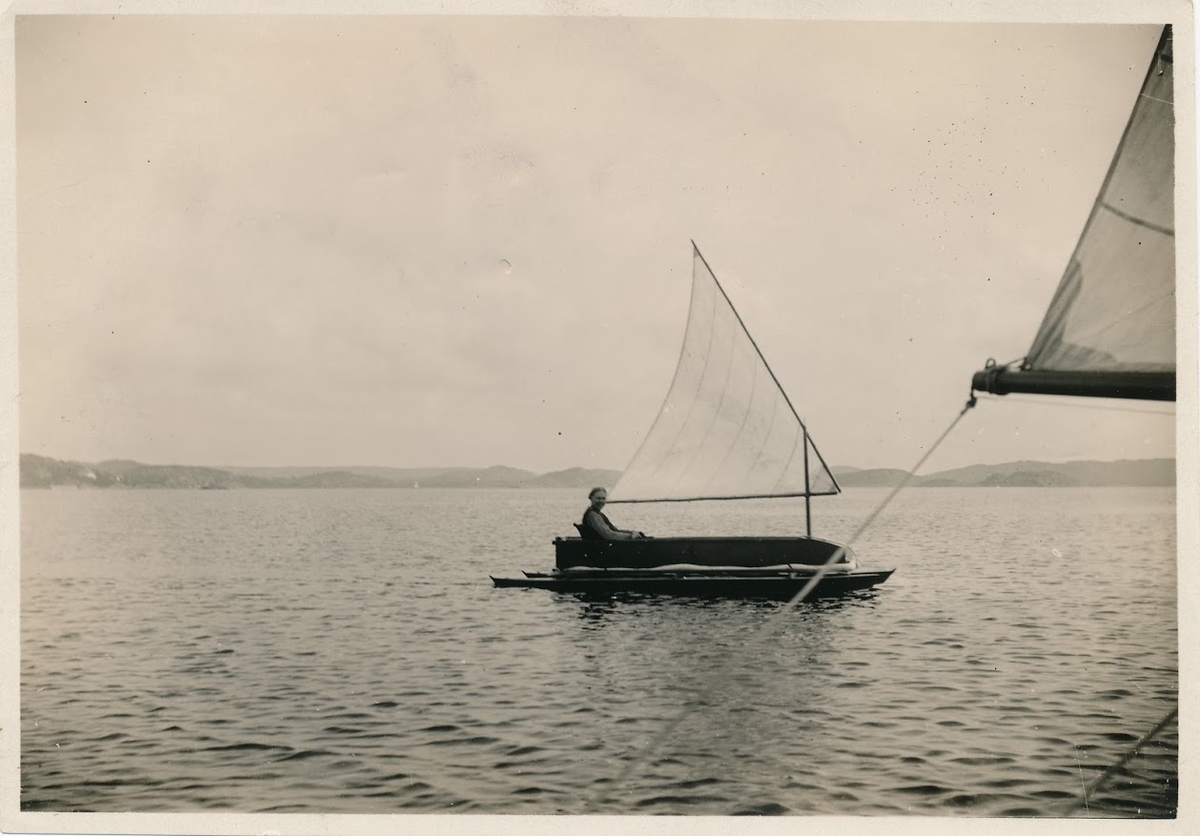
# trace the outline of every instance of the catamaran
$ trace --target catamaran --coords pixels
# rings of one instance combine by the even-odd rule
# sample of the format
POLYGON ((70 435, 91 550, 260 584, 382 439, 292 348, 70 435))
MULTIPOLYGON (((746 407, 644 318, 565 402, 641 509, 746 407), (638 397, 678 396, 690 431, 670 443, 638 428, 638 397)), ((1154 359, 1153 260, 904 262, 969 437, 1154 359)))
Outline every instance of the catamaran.
POLYGON ((709 265, 693 241, 693 279, 689 315, 677 369, 663 405, 642 444, 613 489, 610 503, 683 502, 791 497, 805 499, 805 534, 801 536, 667 537, 625 540, 590 539, 579 525, 580 536, 554 539, 555 565, 552 573, 526 573, 516 578, 492 578, 496 586, 541 588, 606 595, 616 592, 790 598, 816 576, 811 596, 828 596, 870 588, 885 581, 895 570, 861 571, 850 548, 812 535, 811 498, 839 494, 841 489, 793 405, 709 265))

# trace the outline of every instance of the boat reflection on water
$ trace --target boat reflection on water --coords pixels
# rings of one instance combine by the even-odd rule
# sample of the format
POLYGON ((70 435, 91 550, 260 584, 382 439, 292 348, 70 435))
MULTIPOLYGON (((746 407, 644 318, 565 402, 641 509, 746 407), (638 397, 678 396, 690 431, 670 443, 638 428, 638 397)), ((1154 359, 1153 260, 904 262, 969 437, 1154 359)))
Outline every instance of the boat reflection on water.
MULTIPOLYGON (((732 606, 740 611, 757 610, 772 614, 782 609, 788 599, 758 596, 734 597, 729 596, 661 594, 628 590, 623 590, 604 594, 584 591, 568 593, 563 596, 584 605, 579 612, 579 617, 586 620, 602 620, 617 613, 624 605, 635 604, 666 610, 677 608, 728 611, 732 606)), ((850 608, 874 607, 881 600, 881 590, 872 587, 832 596, 810 598, 801 603, 804 610, 818 613, 833 612, 850 608)), ((623 618, 629 613, 621 612, 623 618)))

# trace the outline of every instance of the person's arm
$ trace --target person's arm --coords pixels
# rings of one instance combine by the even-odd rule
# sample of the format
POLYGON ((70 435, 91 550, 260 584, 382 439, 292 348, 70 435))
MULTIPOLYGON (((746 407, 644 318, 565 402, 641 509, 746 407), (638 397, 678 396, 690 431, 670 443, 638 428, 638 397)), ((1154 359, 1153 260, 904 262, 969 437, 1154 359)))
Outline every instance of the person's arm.
POLYGON ((646 535, 641 531, 614 529, 624 535, 627 535, 628 539, 639 539, 646 538, 646 535))
POLYGON ((608 524, 604 516, 590 509, 586 514, 588 525, 602 538, 606 540, 623 540, 638 538, 638 533, 617 529, 608 524))

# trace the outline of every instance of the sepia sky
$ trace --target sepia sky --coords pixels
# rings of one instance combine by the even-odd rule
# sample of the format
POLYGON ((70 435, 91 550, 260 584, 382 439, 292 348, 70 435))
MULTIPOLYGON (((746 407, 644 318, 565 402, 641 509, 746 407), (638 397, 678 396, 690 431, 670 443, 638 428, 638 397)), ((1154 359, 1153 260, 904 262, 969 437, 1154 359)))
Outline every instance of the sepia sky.
MULTIPOLYGON (((574 465, 623 468, 655 416, 672 377, 687 315, 693 238, 725 287, 831 465, 910 467, 965 403, 971 375, 989 358, 1015 360, 1027 350, 1100 186, 1160 33, 1159 26, 870 23, 512 17, 138 17, 18 16, 16 46, 20 450, 61 458, 222 465, 507 465, 545 471, 574 465)), ((1109 410, 1015 396, 979 403, 928 468, 1021 459, 1130 458, 1174 455, 1174 413, 1170 406, 1116 403, 1109 410)))

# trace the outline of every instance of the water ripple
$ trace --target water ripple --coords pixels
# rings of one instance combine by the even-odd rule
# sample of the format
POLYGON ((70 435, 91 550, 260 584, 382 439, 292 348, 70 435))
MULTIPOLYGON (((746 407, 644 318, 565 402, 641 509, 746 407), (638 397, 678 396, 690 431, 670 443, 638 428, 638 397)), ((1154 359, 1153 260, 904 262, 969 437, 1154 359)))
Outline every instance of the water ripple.
MULTIPOLYGON (((601 601, 492 589, 485 576, 548 566, 550 537, 578 515, 576 492, 462 491, 23 492, 22 499, 21 805, 24 810, 317 812, 612 813, 724 815, 838 815, 1055 816, 1174 706, 1178 689, 1173 493, 1156 489, 963 491, 917 490, 857 544, 861 563, 897 564, 898 574, 873 594, 804 605, 778 619, 779 602, 671 600, 640 596, 601 601), (1088 555, 1087 582, 1072 561, 1028 563, 1051 542, 1065 555, 1088 555), (683 705, 690 709, 670 738, 651 751, 649 743, 683 705), (777 627, 768 642, 748 644, 769 622, 777 627)), ((1178 798, 1177 730, 1169 728, 1131 761, 1086 808, 1093 817, 1170 817, 1178 798)), ((628 509, 628 524, 668 533, 673 525, 783 531, 795 523, 773 503, 750 503, 711 519, 675 509, 628 509)), ((825 537, 844 538, 880 496, 850 490, 826 521, 825 537)))

